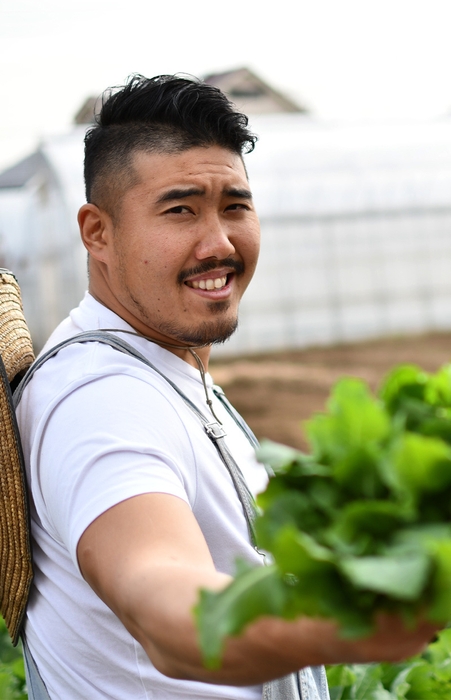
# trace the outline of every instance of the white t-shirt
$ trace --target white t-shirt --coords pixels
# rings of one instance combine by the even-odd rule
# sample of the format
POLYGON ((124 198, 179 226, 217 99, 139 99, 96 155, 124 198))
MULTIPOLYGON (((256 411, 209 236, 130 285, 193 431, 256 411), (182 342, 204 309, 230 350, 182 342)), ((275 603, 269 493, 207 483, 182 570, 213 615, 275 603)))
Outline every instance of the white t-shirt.
MULTIPOLYGON (((157 492, 175 495, 189 504, 205 536, 217 570, 232 574, 237 556, 260 564, 260 558, 249 542, 243 510, 227 470, 197 418, 164 379, 140 362, 106 345, 92 342, 69 346, 39 369, 26 389, 17 411, 33 504, 31 511, 35 569, 35 580, 27 615, 26 632, 29 646, 52 699, 64 700, 137 699, 168 700, 194 698, 254 700, 261 697, 261 686, 238 688, 169 679, 156 671, 139 643, 135 641, 118 619, 82 578, 75 553, 82 533, 102 513, 119 502, 138 494, 157 492)), ((209 415, 199 371, 170 352, 141 337, 125 334, 120 336, 135 347, 177 385, 205 415, 209 415)), ((108 328, 132 330, 128 324, 87 294, 78 308, 56 329, 46 348, 85 330, 108 328)), ((251 444, 211 391, 215 411, 226 429, 226 442, 254 493, 264 488, 267 478, 263 467, 257 463, 251 444)), ((212 378, 207 374, 207 384, 212 387, 212 378)))

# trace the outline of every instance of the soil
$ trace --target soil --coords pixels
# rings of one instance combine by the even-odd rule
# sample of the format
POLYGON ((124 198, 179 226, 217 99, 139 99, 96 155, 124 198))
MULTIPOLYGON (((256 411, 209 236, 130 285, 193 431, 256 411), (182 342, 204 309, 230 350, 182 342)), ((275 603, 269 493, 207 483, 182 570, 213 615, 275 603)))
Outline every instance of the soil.
POLYGON ((436 333, 425 335, 383 339, 359 343, 249 356, 212 362, 209 368, 217 384, 221 385, 230 400, 247 421, 259 439, 264 437, 302 449, 307 448, 301 424, 314 412, 323 410, 332 385, 342 376, 354 376, 362 378, 375 390, 391 367, 396 364, 413 363, 419 365, 428 371, 436 371, 442 364, 451 361, 451 333, 436 333))

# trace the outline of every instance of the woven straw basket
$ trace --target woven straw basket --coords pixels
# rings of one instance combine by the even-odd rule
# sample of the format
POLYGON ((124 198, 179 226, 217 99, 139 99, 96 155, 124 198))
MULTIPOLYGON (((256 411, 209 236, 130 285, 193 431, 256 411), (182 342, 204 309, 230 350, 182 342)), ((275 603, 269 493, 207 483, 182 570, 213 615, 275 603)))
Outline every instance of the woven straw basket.
POLYGON ((30 544, 28 504, 23 457, 14 409, 12 404, 11 383, 16 382, 34 360, 31 337, 24 317, 19 286, 14 276, 10 271, 0 268, 0 486, 0 612, 4 619, 13 643, 17 643, 21 629, 33 576, 30 544))

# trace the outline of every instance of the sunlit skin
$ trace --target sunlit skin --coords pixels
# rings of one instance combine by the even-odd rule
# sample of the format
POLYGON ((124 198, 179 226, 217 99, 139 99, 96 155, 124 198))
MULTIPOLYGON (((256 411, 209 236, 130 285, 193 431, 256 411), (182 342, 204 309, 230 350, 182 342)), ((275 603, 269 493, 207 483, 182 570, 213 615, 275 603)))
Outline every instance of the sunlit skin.
POLYGON ((229 577, 216 571, 203 535, 189 505, 174 496, 160 493, 141 494, 122 502, 105 512, 90 525, 81 537, 78 547, 78 558, 84 577, 103 601, 112 609, 132 635, 139 641, 156 667, 170 677, 214 683, 241 685, 259 683, 285 674, 305 666, 323 663, 366 663, 372 661, 398 661, 418 653, 432 637, 436 628, 422 619, 414 629, 407 629, 399 616, 379 615, 375 635, 362 639, 342 639, 333 621, 302 618, 289 622, 275 618, 265 617, 248 626, 243 634, 228 641, 221 668, 209 670, 203 666, 192 612, 200 588, 220 589, 230 581, 229 577))
MULTIPOLYGON (((236 327, 239 302, 253 275, 259 252, 260 230, 244 166, 240 156, 218 146, 195 148, 175 154, 138 152, 132 161, 138 182, 122 195, 113 216, 94 204, 84 204, 79 213, 79 224, 84 243, 90 254, 90 292, 99 301, 114 311, 139 332, 157 340, 180 345, 199 345, 225 339, 236 327)), ((194 360, 188 351, 172 349, 177 354, 194 365, 194 360)), ((199 350, 204 363, 208 363, 210 346, 199 350)))

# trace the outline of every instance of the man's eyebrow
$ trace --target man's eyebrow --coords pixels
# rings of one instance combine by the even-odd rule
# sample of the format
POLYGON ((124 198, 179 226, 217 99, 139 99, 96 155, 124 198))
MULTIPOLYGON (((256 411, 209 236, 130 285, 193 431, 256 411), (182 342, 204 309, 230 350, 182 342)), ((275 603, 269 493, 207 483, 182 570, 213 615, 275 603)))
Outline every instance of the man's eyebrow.
POLYGON ((226 196, 242 199, 250 200, 252 199, 252 195, 251 191, 245 188, 235 188, 231 187, 233 188, 228 188, 223 191, 223 194, 226 196))
POLYGON ((197 196, 205 194, 204 190, 196 187, 190 188, 174 188, 166 192, 160 196, 157 200, 156 204, 187 198, 191 196, 197 196))
MULTIPOLYGON (((167 191, 158 198, 156 202, 158 204, 188 198, 192 196, 201 196, 205 194, 205 190, 201 188, 192 187, 190 188, 174 188, 167 191)), ((245 188, 226 188, 222 191, 224 196, 248 200, 252 200, 252 195, 251 191, 245 188)))

